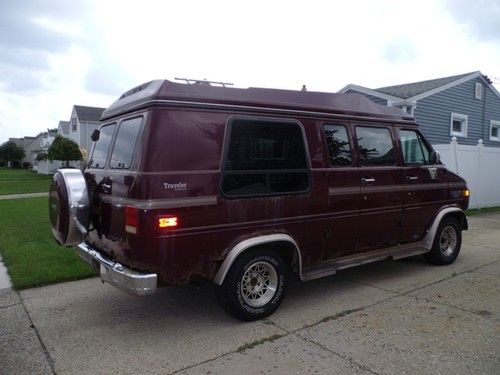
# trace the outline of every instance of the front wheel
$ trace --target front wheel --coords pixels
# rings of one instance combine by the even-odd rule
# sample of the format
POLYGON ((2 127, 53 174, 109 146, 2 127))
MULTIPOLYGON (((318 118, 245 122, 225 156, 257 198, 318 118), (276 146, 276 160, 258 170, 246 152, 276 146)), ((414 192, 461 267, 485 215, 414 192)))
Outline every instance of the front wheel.
POLYGON ((449 216, 444 218, 440 223, 431 251, 425 255, 426 260, 432 264, 441 265, 447 265, 453 263, 458 256, 461 246, 461 229, 457 220, 453 217, 449 216))
POLYGON ((216 295, 220 305, 225 311, 241 320, 250 321, 261 319, 273 313, 280 305, 285 295, 287 283, 286 272, 286 267, 283 258, 273 251, 259 250, 249 252, 238 257, 231 267, 222 285, 216 287, 216 295))

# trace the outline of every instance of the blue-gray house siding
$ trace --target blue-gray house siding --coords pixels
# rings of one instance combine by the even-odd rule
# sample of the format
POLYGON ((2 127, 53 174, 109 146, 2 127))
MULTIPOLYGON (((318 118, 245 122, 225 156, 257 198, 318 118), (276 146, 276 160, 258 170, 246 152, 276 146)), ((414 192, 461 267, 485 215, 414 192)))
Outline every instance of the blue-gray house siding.
MULTIPOLYGON (((467 116, 467 137, 456 136, 459 144, 476 145, 479 139, 483 140, 484 145, 490 147, 500 147, 500 142, 490 140, 490 126, 492 120, 500 122, 500 97, 484 79, 481 74, 473 74, 470 79, 427 96, 425 91, 419 96, 401 98, 402 105, 415 105, 413 112, 414 117, 424 133, 432 144, 449 144, 452 138, 451 131, 451 114, 454 113, 467 116), (475 83, 481 83, 483 88, 483 94, 481 99, 475 99, 475 83), (417 98, 424 95, 422 99, 417 98)), ((385 96, 376 90, 367 89, 374 93, 374 95, 358 91, 354 88, 350 88, 344 92, 359 92, 378 104, 387 105, 387 99, 375 95, 385 96)), ((459 75, 456 79, 463 79, 465 75, 459 75)), ((454 81, 448 81, 449 85, 454 81)))
MULTIPOLYGON (((363 95, 367 97, 374 102, 378 104, 385 105, 387 105, 387 100, 382 98, 381 98, 371 95, 364 93, 362 93, 363 95)), ((359 94, 360 92, 350 89, 345 92, 346 93, 357 93, 359 94)))
POLYGON ((500 142, 493 142, 489 140, 490 124, 490 120, 496 120, 500 121, 500 99, 483 80, 478 77, 424 98, 418 101, 414 111, 414 115, 422 130, 431 143, 436 144, 449 143, 452 137, 450 134, 451 113, 456 113, 468 116, 467 137, 457 137, 457 142, 461 144, 476 145, 479 139, 483 140, 486 146, 500 147, 500 142), (482 83, 484 90, 482 100, 475 99, 475 82, 482 83))

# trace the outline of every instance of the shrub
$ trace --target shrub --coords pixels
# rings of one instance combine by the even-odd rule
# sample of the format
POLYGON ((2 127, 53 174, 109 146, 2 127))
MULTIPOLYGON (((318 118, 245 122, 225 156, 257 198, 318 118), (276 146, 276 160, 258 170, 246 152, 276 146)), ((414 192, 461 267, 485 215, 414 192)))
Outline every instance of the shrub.
POLYGON ((69 161, 82 160, 82 155, 76 143, 70 139, 65 138, 60 136, 56 136, 48 151, 48 160, 60 160, 66 162, 66 165, 69 165, 69 161))

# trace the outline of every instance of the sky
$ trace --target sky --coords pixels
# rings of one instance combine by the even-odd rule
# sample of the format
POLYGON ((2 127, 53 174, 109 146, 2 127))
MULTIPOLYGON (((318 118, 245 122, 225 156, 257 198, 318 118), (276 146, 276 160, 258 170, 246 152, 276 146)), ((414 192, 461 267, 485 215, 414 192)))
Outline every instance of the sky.
POLYGON ((58 125, 59 120, 69 120, 73 105, 107 107, 126 90, 153 79, 171 79, 182 77, 231 82, 237 87, 266 87, 299 90, 304 83, 310 91, 335 92, 350 83, 372 88, 455 75, 479 70, 495 82, 495 87, 500 91, 500 0, 428 0, 270 1, 228 1, 78 0, 0 0, 0 144, 10 137, 32 136, 58 125))

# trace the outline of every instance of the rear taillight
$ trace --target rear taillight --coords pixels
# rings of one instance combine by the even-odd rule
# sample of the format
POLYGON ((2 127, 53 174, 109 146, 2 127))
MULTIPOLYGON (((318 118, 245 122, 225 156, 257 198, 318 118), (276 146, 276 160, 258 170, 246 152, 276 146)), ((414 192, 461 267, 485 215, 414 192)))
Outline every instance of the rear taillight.
POLYGON ((135 234, 137 233, 138 223, 139 222, 138 217, 138 210, 134 207, 125 207, 125 231, 129 233, 135 234))

